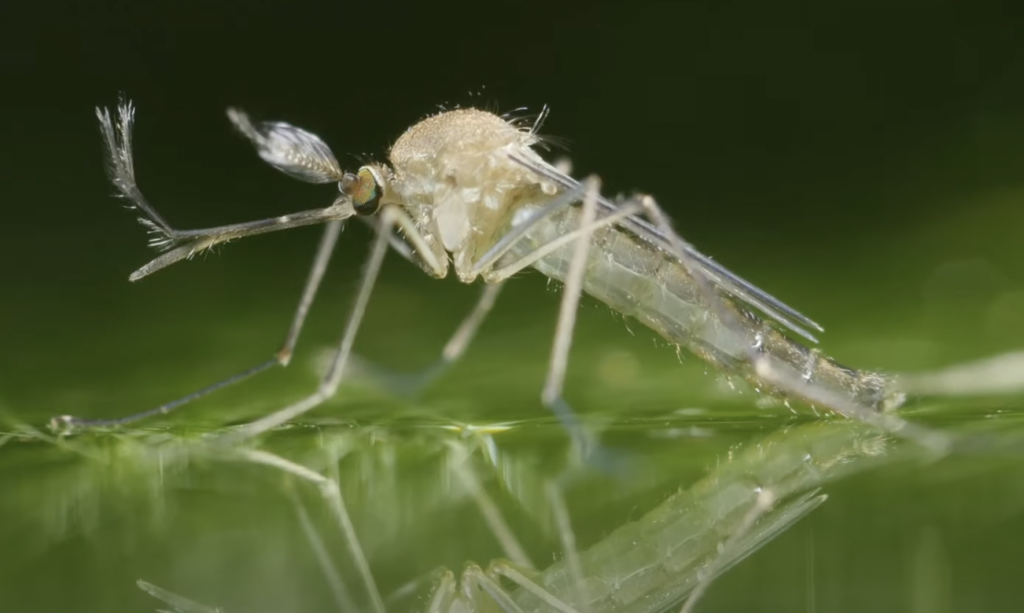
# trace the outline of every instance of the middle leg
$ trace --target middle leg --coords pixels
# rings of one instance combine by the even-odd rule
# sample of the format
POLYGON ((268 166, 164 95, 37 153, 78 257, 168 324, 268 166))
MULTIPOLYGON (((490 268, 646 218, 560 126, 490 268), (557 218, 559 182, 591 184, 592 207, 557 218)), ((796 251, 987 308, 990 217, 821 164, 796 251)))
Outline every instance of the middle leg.
POLYGON ((431 365, 419 371, 410 373, 397 373, 387 368, 365 360, 353 355, 350 369, 379 382, 384 387, 400 395, 414 398, 420 394, 435 381, 443 376, 465 353, 486 317, 492 309, 505 282, 486 283, 476 303, 463 319, 444 347, 439 358, 431 365))
MULTIPOLYGON (((335 395, 342 379, 373 288, 389 245, 389 241, 393 228, 397 227, 418 246, 423 243, 422 237, 418 234, 412 221, 399 207, 387 206, 381 211, 381 226, 375 237, 355 302, 341 339, 316 391, 303 399, 221 437, 221 442, 229 445, 249 439, 282 425, 310 411, 335 395)), ((436 268, 440 263, 431 262, 436 268)))

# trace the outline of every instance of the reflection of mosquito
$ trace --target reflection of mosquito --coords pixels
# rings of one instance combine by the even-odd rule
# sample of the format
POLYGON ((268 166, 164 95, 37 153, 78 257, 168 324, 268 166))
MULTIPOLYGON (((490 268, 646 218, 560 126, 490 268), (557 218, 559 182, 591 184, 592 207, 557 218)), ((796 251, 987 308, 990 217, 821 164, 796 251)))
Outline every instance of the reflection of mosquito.
MULTIPOLYGON (((903 399, 886 376, 846 368, 794 339, 798 336, 815 343, 812 331, 822 327, 699 253, 674 232, 652 197, 638 196, 613 203, 600 195, 596 177, 579 182, 541 158, 533 149, 544 141, 536 134, 546 112, 530 127, 480 110, 458 109, 431 116, 407 130, 390 149, 390 164, 369 164, 352 173, 343 172, 330 149, 318 136, 285 123, 252 123, 244 113, 231 108, 228 118, 256 147, 261 158, 290 176, 311 183, 337 182, 342 193, 331 206, 259 221, 195 230, 176 230, 147 202, 136 185, 131 138, 134 109, 129 102, 120 104, 116 129, 108 110, 97 110, 110 158, 109 176, 153 235, 152 244, 166 251, 130 276, 133 281, 222 242, 251 235, 319 223, 328 224, 283 347, 271 359, 202 390, 149 411, 111 420, 87 420, 64 415, 55 422, 65 426, 116 425, 171 411, 192 400, 279 364, 287 364, 332 252, 343 220, 355 216, 365 216, 379 229, 347 327, 315 393, 244 428, 242 436, 252 436, 286 422, 318 406, 336 392, 388 244, 437 279, 446 276, 450 264, 461 281, 469 283, 480 277, 487 283, 480 300, 443 350, 442 366, 461 356, 506 279, 529 265, 565 285, 542 401, 575 433, 581 432, 562 392, 578 301, 583 291, 630 316, 728 374, 740 375, 762 392, 801 400, 848 415, 879 423, 882 411, 899 405, 903 399)), ((908 424, 896 420, 896 428, 908 432, 908 424)))
MULTIPOLYGON (((420 580, 411 582, 386 599, 380 594, 366 555, 353 528, 337 474, 330 477, 278 455, 260 449, 236 449, 241 459, 277 469, 317 486, 341 533, 368 602, 360 607, 350 578, 341 576, 329 546, 291 489, 303 530, 335 597, 339 610, 402 611, 412 596, 426 596, 418 602, 426 613, 470 612, 651 613, 674 611, 691 612, 714 579, 781 534, 826 500, 818 488, 851 474, 878 467, 902 456, 893 453, 895 440, 851 421, 809 423, 781 430, 729 452, 710 473, 690 487, 678 491, 639 518, 621 525, 588 547, 578 550, 561 486, 549 481, 544 489, 564 555, 545 569, 535 569, 473 470, 469 447, 464 440, 451 441, 450 460, 445 463, 475 502, 509 560, 494 560, 487 569, 470 562, 459 577, 445 568, 434 574, 434 588, 425 595, 420 580)), ((180 611, 207 613, 220 610, 197 603, 142 581, 140 587, 180 611)))

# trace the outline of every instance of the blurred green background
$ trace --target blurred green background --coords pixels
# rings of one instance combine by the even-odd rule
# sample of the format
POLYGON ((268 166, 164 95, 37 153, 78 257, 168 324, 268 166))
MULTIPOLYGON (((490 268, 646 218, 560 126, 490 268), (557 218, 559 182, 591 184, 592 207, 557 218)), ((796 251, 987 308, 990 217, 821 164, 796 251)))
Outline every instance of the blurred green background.
MULTIPOLYGON (((1024 53, 1019 8, 995 2, 869 2, 845 7, 789 2, 566 4, 203 3, 0 7, 3 124, 0 148, 0 432, 21 434, 0 438, 0 606, 3 611, 151 611, 161 605, 133 586, 138 577, 232 612, 337 609, 286 492, 295 487, 271 470, 204 457, 162 462, 164 450, 187 449, 200 435, 265 413, 312 389, 320 356, 341 333, 371 234, 359 223, 347 228, 292 365, 131 431, 81 435, 62 444, 23 434, 23 423, 42 428, 52 415, 119 416, 156 406, 269 357, 284 335, 318 237, 315 227, 241 241, 133 284, 126 277, 152 256, 143 231, 106 183, 94 106, 113 106, 122 90, 139 106, 135 143, 139 186, 174 226, 199 227, 267 217, 328 204, 335 188, 302 185, 266 167, 230 128, 223 109, 234 104, 260 118, 286 120, 323 136, 347 168, 382 157, 402 130, 441 107, 552 108, 544 132, 564 139, 577 176, 598 172, 608 194, 642 189, 658 198, 685 237, 728 267, 825 325, 822 349, 850 366, 901 372, 926 370, 1024 347, 1024 53)), ((450 445, 471 450, 478 473, 540 569, 562 554, 543 492, 544 481, 568 470, 566 442, 539 402, 560 293, 537 274, 525 274, 509 285, 466 359, 417 399, 400 398, 364 380, 309 417, 314 428, 271 436, 265 447, 321 470, 339 466, 344 494, 381 591, 387 594, 432 570, 504 556, 467 493, 451 483, 450 445), (515 423, 491 439, 443 428, 515 423)), ((932 427, 992 437, 936 464, 907 455, 828 485, 829 502, 714 584, 698 611, 1020 611, 1024 488, 1020 397, 914 402, 907 415, 932 427)), ((705 367, 592 301, 583 300, 567 383, 566 398, 635 463, 632 474, 612 478, 583 471, 564 490, 582 548, 716 470, 772 432, 815 418, 807 410, 762 409, 754 396, 729 392, 705 367)), ((431 364, 478 290, 430 279, 395 256, 386 263, 355 349, 360 356, 399 372, 431 364)), ((338 562, 356 608, 369 606, 351 563, 338 562)), ((334 525, 315 494, 304 505, 325 533, 334 525)), ((413 597, 391 603, 394 610, 423 610, 426 602, 413 597)), ((345 558, 339 537, 330 536, 332 554, 345 558)))

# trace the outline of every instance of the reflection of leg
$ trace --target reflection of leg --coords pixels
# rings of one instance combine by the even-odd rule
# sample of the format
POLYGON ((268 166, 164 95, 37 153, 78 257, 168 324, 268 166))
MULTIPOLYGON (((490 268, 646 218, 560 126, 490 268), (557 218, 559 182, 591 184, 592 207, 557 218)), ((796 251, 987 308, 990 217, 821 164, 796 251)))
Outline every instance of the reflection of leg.
POLYGON ((462 591, 473 611, 484 611, 494 609, 482 600, 485 593, 503 611, 507 613, 525 613, 497 581, 482 570, 479 566, 472 564, 465 569, 462 576, 462 591))
POLYGON ((298 516, 301 528, 313 552, 325 581, 331 589, 332 595, 339 610, 344 611, 354 611, 357 607, 351 595, 330 555, 327 545, 313 523, 298 493, 292 488, 288 488, 288 493, 298 516))
POLYGON ((927 397, 1000 395, 1024 392, 1024 351, 1018 350, 997 355, 974 361, 956 364, 943 368, 922 372, 900 374, 896 380, 896 388, 908 394, 927 397))
POLYGON ((490 566, 490 574, 499 575, 513 582, 555 610, 565 613, 578 613, 580 612, 534 581, 529 578, 522 572, 506 562, 496 561, 490 566))
POLYGON ((431 597, 430 603, 426 610, 426 613, 448 613, 451 609, 451 605, 455 595, 456 584, 453 573, 448 570, 444 570, 438 583, 431 597))
POLYGON ((467 314, 443 349, 441 357, 432 365, 418 372, 409 374, 393 372, 383 367, 354 356, 350 369, 370 378, 379 381, 382 386, 396 394, 415 397, 435 381, 444 375, 462 356, 474 338, 480 326, 493 307, 504 282, 485 284, 478 300, 471 311, 467 314))
POLYGON ((481 486, 479 481, 471 468, 466 465, 468 455, 464 447, 453 443, 451 467, 462 484, 469 492, 489 527, 507 556, 515 562, 526 567, 533 568, 533 564, 501 513, 499 508, 481 486))
MULTIPOLYGON (((359 542, 342 496, 337 478, 329 478, 307 467, 272 453, 254 449, 240 449, 236 451, 246 460, 278 469, 316 485, 332 513, 344 538, 350 554, 363 580, 375 613, 385 613, 384 605, 363 550, 359 542)), ((386 237, 382 236, 380 243, 386 246, 386 237)))
POLYGON ((138 587, 152 596, 170 606, 176 611, 183 613, 225 613, 220 607, 214 607, 197 602, 175 593, 140 579, 136 582, 138 587))
MULTIPOLYGON (((430 603, 425 612, 436 611, 446 613, 451 610, 450 599, 454 593, 455 581, 453 573, 445 567, 440 567, 422 574, 404 583, 393 590, 385 597, 384 602, 388 611, 420 609, 423 594, 427 592, 430 603)), ((346 611, 355 609, 340 609, 346 611)))
POLYGON ((691 613, 699 599, 703 596, 713 581, 776 536, 787 530, 824 502, 828 497, 813 490, 795 498, 791 498, 779 504, 774 491, 768 488, 759 489, 752 505, 743 516, 719 550, 717 556, 711 559, 698 573, 697 582, 679 613, 691 613))
POLYGON ((589 598, 583 578, 582 564, 577 549, 575 536, 561 488, 555 481, 547 481, 546 490, 563 550, 563 555, 572 587, 570 592, 581 613, 590 613, 589 598))
POLYGON ((712 559, 707 566, 698 573, 698 582, 682 607, 679 613, 691 613, 699 600, 707 590, 713 580, 724 571, 724 565, 732 556, 727 557, 731 550, 737 548, 761 517, 770 510, 775 501, 774 493, 768 488, 759 488, 754 503, 744 516, 739 524, 720 549, 718 556, 712 559))

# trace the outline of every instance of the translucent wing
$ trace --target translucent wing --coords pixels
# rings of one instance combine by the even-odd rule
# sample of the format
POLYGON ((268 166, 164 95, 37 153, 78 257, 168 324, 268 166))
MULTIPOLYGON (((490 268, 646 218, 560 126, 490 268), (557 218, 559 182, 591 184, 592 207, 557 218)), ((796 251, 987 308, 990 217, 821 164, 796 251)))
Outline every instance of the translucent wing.
POLYGON ((325 142, 316 135, 302 129, 283 122, 265 122, 253 123, 245 113, 237 109, 231 108, 227 112, 229 118, 238 130, 254 144, 260 157, 275 168, 296 179, 310 183, 325 183, 341 181, 343 173, 334 155, 325 142))
MULTIPOLYGON (((688 245, 684 245, 686 254, 705 277, 726 294, 748 304, 793 332, 816 344, 817 340, 810 330, 825 331, 822 327, 812 320, 688 245)), ((521 152, 514 151, 509 153, 512 160, 564 189, 578 189, 581 183, 561 172, 537 156, 529 156, 521 152)), ((673 251, 673 242, 657 228, 638 216, 633 216, 623 220, 619 225, 629 232, 669 254, 673 251)), ((599 209, 607 212, 617 209, 617 204, 603 197, 599 197, 597 203, 599 209)))

